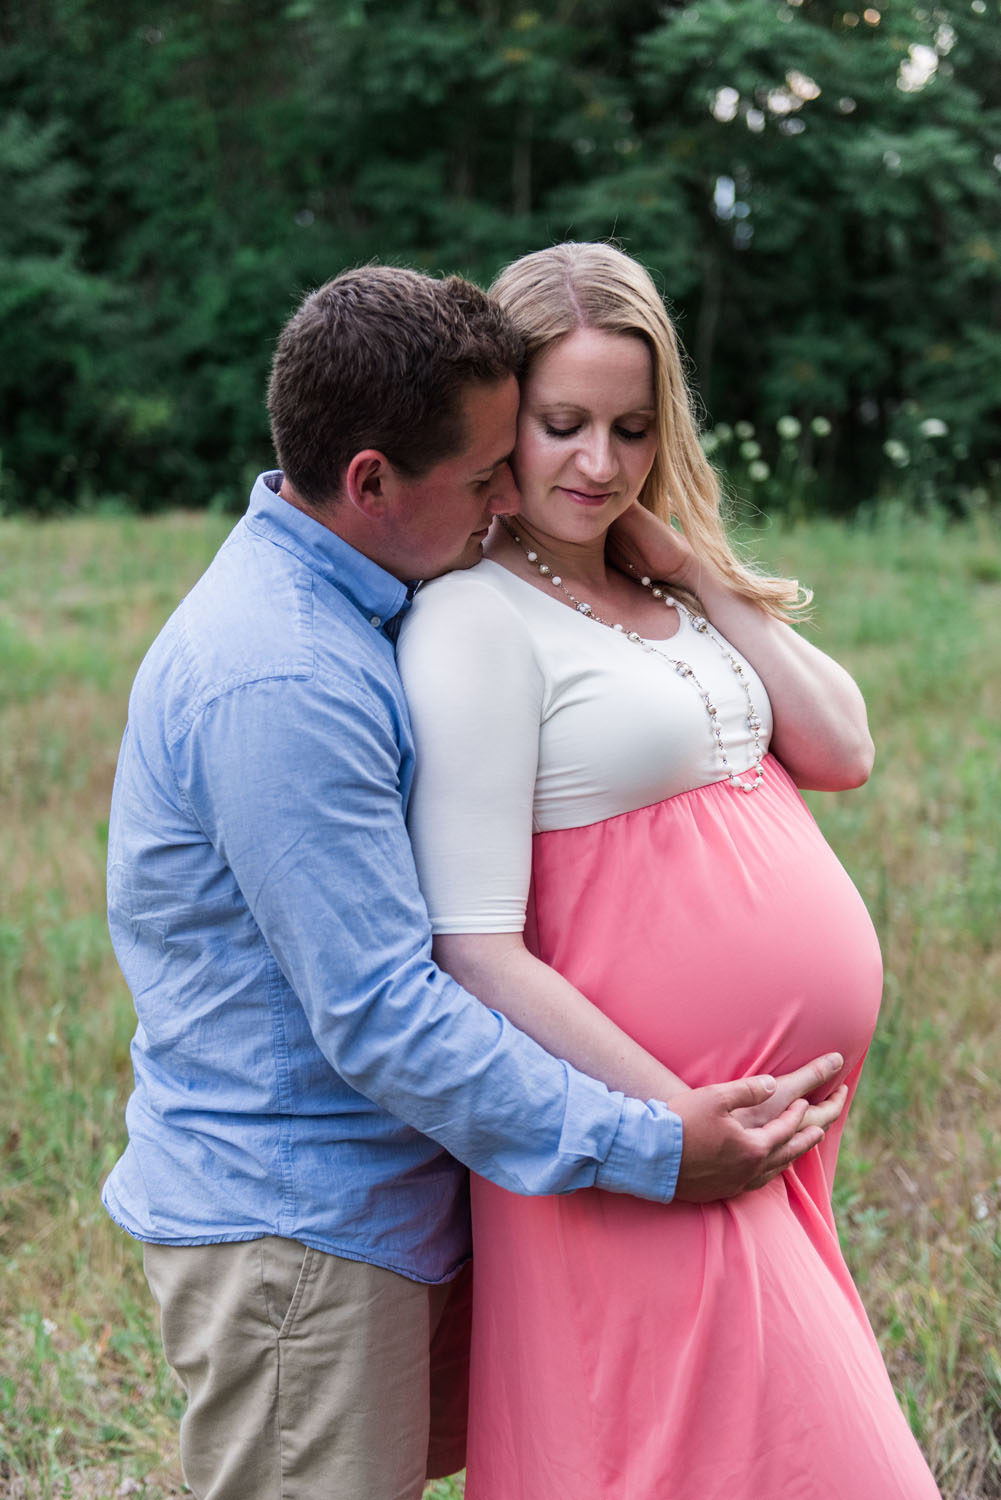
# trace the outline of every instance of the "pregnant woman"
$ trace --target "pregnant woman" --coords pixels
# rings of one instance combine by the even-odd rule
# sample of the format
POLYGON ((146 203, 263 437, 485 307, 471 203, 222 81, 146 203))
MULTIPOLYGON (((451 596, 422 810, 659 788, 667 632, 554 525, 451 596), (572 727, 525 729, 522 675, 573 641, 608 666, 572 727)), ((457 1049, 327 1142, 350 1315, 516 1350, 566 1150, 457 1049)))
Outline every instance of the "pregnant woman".
MULTIPOLYGON (((483 563, 420 590, 399 647, 419 750, 411 828, 441 964, 553 1051, 629 1093, 664 1098, 719 1078, 791 1070, 823 1051, 839 1051, 853 1092, 879 1008, 882 965, 866 908, 803 804, 797 787, 844 788, 864 781, 872 759, 863 703, 850 677, 785 624, 797 586, 755 574, 737 561, 723 533, 716 479, 700 451, 672 325, 647 273, 607 245, 563 245, 523 258, 503 272, 493 290, 523 332, 527 348, 514 468, 523 510, 489 538, 483 563)), ((733 1201, 662 1206, 592 1191, 551 1198, 521 1197, 474 1178, 475 1302, 467 1500, 932 1500, 939 1492, 906 1424, 840 1250, 830 1204, 840 1121, 817 1148, 763 1188, 733 1201)))

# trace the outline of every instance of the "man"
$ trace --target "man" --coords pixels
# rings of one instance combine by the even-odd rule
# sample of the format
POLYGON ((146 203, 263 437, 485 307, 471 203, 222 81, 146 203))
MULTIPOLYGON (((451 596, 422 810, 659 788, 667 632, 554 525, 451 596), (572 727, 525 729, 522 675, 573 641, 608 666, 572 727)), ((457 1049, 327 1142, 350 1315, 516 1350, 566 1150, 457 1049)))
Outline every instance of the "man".
POLYGON ((114 791, 109 850, 109 917, 115 948, 136 1001, 135 1090, 127 1110, 130 1144, 104 1187, 111 1216, 145 1244, 145 1270, 161 1309, 164 1346, 189 1395, 180 1438, 186 1481, 201 1500, 419 1497, 425 1476, 461 1465, 461 1302, 449 1292, 469 1250, 463 1162, 518 1193, 554 1193, 591 1185, 659 1200, 723 1197, 762 1182, 816 1142, 838 1111, 834 1103, 808 1109, 803 1094, 828 1083, 841 1059, 826 1059, 777 1083, 759 1079, 688 1092, 667 1103, 624 1099, 552 1057, 436 969, 404 824, 414 753, 391 641, 413 580, 474 563, 492 517, 518 509, 508 458, 514 444, 520 343, 501 312, 470 284, 375 266, 341 275, 308 298, 281 334, 268 399, 281 472, 257 480, 247 514, 154 643, 136 678, 114 791), (437 1423, 429 1456, 429 1406, 437 1423))

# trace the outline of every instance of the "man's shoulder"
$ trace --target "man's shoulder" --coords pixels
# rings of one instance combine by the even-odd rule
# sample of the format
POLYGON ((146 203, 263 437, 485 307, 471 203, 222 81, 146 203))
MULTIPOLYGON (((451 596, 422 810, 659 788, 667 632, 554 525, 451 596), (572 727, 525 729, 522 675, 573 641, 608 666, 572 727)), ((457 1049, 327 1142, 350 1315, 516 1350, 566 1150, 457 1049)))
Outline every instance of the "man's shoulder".
POLYGON ((238 525, 196 584, 179 604, 153 644, 137 676, 134 694, 159 700, 170 721, 169 736, 183 731, 207 705, 226 695, 251 692, 257 686, 286 683, 292 693, 309 692, 311 683, 321 692, 384 696, 397 679, 391 653, 376 649, 372 627, 336 586, 312 571, 302 560, 238 525))
POLYGON ((151 647, 136 683, 146 676, 171 685, 174 691, 195 701, 267 677, 303 677, 312 671, 311 585, 308 570, 280 563, 274 547, 262 546, 244 529, 237 527, 187 595, 180 601, 151 647))

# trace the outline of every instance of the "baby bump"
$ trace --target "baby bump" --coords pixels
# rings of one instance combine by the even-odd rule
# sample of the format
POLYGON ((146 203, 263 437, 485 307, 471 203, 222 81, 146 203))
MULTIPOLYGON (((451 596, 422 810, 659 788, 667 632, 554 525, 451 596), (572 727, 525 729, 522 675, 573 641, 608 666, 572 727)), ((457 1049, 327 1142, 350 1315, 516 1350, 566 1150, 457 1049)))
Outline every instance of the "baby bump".
POLYGON ((874 1028, 883 981, 878 942, 864 904, 785 772, 770 758, 765 785, 752 795, 735 793, 723 782, 584 828, 540 834, 534 840, 532 892, 526 938, 532 950, 566 976, 628 1032, 693 1085, 758 1071, 785 1071, 826 1050, 840 1050, 849 1071, 865 1051, 874 1028))

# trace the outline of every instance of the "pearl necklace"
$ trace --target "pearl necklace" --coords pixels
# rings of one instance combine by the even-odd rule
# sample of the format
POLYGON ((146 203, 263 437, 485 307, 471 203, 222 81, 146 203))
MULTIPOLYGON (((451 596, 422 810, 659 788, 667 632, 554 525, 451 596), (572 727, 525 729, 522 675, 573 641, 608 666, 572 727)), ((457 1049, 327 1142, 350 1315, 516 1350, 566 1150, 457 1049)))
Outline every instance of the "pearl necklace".
POLYGON ((692 628, 712 640, 729 664, 742 688, 747 702, 747 724, 753 738, 754 762, 748 772, 738 773, 731 769, 719 722, 718 709, 689 663, 673 657, 634 631, 627 631, 622 623, 606 621, 587 603, 577 598, 551 566, 540 560, 537 552, 529 548, 507 519, 502 517, 503 528, 541 576, 564 594, 579 614, 624 636, 626 640, 667 661, 682 678, 690 682, 701 698, 708 717, 720 760, 731 788, 748 794, 756 790, 764 783, 764 752, 761 742, 762 721, 753 704, 746 672, 743 666, 703 615, 694 615, 686 606, 647 577, 634 576, 637 583, 651 591, 652 596, 688 619, 692 628), (755 772, 752 781, 742 779, 751 769, 755 772))

